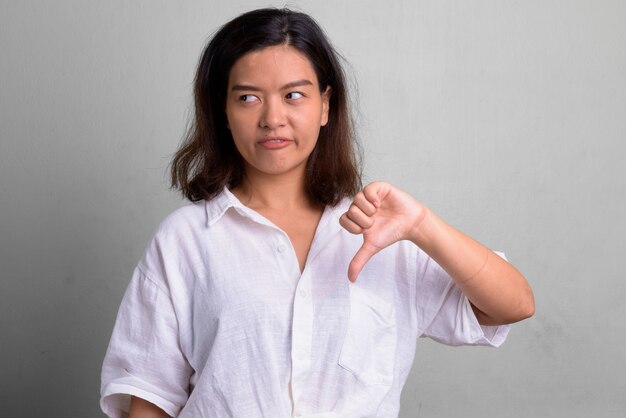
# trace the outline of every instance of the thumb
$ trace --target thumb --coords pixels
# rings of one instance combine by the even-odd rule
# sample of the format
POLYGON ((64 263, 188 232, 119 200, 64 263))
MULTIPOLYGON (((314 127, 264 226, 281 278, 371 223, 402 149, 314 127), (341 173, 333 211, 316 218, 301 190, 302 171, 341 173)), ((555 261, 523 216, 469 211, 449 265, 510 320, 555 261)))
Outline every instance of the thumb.
POLYGON ((365 265, 371 258, 375 254, 380 251, 380 249, 367 242, 364 242, 355 255, 351 261, 348 270, 348 277, 351 282, 355 282, 362 269, 365 265))

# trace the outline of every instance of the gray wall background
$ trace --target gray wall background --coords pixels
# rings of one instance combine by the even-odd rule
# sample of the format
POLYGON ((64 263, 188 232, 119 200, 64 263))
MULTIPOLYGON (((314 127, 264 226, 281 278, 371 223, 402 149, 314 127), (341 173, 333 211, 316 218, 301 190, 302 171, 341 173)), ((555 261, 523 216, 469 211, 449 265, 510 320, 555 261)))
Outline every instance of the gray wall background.
MULTIPOLYGON (((444 219, 496 249, 504 250, 530 281, 536 293, 537 316, 514 327, 506 344, 499 349, 446 347, 425 340, 419 341, 416 361, 402 398, 402 417, 626 417, 625 345, 626 283, 623 262, 626 251, 624 206, 626 189, 626 3, 617 0, 587 1, 362 1, 337 1, 298 1, 287 4, 316 16, 347 60, 358 88, 359 125, 368 180, 387 179, 428 204, 444 219)), ((160 219, 183 202, 167 188, 165 170, 185 128, 191 108, 191 85, 197 59, 207 38, 220 24, 246 10, 270 4, 264 1, 18 1, 0 1, 0 399, 3 417, 99 417, 99 371, 116 312, 131 273, 160 219)))

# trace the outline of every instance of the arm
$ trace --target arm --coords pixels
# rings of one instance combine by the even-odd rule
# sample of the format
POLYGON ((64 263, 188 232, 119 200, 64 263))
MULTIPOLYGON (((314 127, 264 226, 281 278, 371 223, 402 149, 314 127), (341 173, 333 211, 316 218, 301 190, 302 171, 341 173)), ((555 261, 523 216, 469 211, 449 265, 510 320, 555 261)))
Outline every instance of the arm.
POLYGON ((364 235, 364 242, 349 266, 348 277, 354 282, 365 263, 377 252, 399 240, 410 240, 428 254, 450 275, 470 301, 479 322, 484 325, 495 325, 515 322, 534 315, 534 299, 532 291, 524 277, 511 265, 483 245, 446 224, 426 207, 412 197, 387 183, 377 182, 369 185, 356 196, 349 210, 339 219, 342 226, 350 232, 364 235))
POLYGON ((141 398, 133 396, 131 398, 130 410, 126 418, 172 418, 167 414, 161 409, 155 405, 141 398))

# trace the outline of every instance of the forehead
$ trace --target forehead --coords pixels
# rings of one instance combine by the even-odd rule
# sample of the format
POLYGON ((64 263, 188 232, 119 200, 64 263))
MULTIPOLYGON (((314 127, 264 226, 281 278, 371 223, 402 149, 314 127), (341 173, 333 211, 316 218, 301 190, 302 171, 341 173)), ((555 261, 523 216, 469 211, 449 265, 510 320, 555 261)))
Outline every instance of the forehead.
POLYGON ((229 87, 234 84, 275 85, 283 85, 298 80, 307 79, 317 86, 317 79, 316 74, 307 56, 292 46, 284 45, 279 45, 265 48, 247 53, 237 60, 231 69, 229 76, 229 87))

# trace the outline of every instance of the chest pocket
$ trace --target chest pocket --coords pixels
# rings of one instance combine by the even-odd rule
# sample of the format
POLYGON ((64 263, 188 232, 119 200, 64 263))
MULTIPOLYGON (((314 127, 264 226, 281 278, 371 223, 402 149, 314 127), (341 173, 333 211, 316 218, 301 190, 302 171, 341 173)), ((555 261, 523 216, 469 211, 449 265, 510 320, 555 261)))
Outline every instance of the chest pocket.
POLYGON ((391 385, 393 381, 397 339, 397 329, 395 317, 395 307, 372 292, 355 285, 350 285, 350 315, 347 332, 340 354, 339 365, 354 374, 358 380, 367 385, 391 385))

